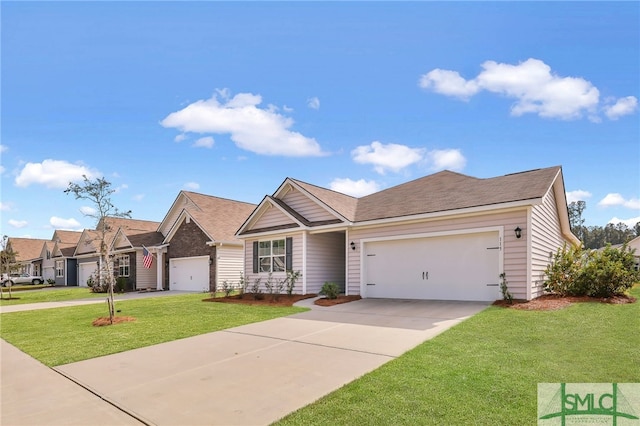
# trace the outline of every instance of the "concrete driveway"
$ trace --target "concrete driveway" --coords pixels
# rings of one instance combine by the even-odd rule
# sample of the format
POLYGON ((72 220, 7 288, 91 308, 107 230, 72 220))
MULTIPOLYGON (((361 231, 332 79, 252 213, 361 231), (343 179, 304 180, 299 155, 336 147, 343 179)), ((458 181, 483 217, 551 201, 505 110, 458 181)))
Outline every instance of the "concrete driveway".
POLYGON ((312 311, 276 319, 57 367, 57 371, 147 424, 168 425, 259 425, 268 424, 306 405, 387 362, 485 308, 487 303, 366 299, 328 308, 314 307, 312 311))

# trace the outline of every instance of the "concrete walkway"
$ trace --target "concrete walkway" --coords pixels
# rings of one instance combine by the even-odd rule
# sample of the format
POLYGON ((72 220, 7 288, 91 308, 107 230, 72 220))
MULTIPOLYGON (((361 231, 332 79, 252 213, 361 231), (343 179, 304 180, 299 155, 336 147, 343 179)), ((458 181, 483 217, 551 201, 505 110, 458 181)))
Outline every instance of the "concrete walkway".
MULTIPOLYGON (((262 425, 271 423, 369 372, 485 308, 485 303, 388 300, 367 299, 329 308, 315 308, 308 312, 239 327, 57 367, 56 371, 83 386, 125 412, 147 424, 170 425, 262 425)), ((3 396, 2 407, 2 424, 46 424, 52 422, 24 421, 19 417, 5 417, 5 401, 3 396)), ((5 391, 4 357, 3 353, 3 395, 5 391)), ((30 404, 25 403, 22 409, 29 411, 30 404)), ((53 386, 51 393, 60 393, 53 386)), ((9 380, 19 380, 9 375, 9 380)))

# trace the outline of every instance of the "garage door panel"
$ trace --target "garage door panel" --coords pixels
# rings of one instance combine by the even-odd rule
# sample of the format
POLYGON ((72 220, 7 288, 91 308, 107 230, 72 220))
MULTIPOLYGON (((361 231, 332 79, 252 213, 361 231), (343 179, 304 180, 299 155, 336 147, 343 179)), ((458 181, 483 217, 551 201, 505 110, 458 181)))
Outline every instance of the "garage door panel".
POLYGON ((96 275, 98 268, 98 262, 87 262, 85 263, 80 263, 78 267, 79 281, 79 286, 84 287, 88 287, 87 281, 92 275, 96 275))
POLYGON ((176 258, 170 259, 170 290, 195 291, 204 292, 209 291, 209 256, 186 258, 176 258))
POLYGON ((498 296, 499 244, 497 232, 389 241, 370 242, 365 244, 365 297, 371 297, 452 300, 495 300, 498 296))

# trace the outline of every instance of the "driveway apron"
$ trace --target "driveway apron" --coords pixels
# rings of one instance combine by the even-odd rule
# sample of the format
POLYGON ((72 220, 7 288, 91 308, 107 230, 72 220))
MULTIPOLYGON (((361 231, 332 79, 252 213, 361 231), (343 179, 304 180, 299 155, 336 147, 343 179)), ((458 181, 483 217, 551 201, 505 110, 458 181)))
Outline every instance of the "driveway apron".
POLYGON ((149 424, 168 425, 259 425, 271 423, 367 373, 485 308, 487 303, 388 300, 366 299, 328 308, 318 308, 299 314, 193 337, 57 367, 57 371, 91 390, 113 404, 149 424))

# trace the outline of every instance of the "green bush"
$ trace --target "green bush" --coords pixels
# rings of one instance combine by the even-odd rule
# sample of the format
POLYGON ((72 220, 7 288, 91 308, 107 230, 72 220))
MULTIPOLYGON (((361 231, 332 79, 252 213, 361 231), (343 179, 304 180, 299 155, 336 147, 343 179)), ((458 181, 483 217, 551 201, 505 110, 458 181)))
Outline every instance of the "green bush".
POLYGON ((580 248, 566 246, 558 250, 554 256, 552 263, 545 269, 545 291, 565 296, 578 296, 609 297, 622 294, 640 280, 640 274, 634 270, 634 250, 629 249, 625 243, 620 249, 613 248, 609 245, 600 251, 586 251, 580 248))
POLYGON ((115 292, 120 293, 124 292, 127 288, 127 283, 128 281, 126 277, 117 277, 116 282, 114 290, 115 292))
POLYGON ((323 285, 319 294, 323 295, 328 299, 335 299, 338 297, 339 293, 339 288, 337 284, 332 282, 325 282, 323 285))

